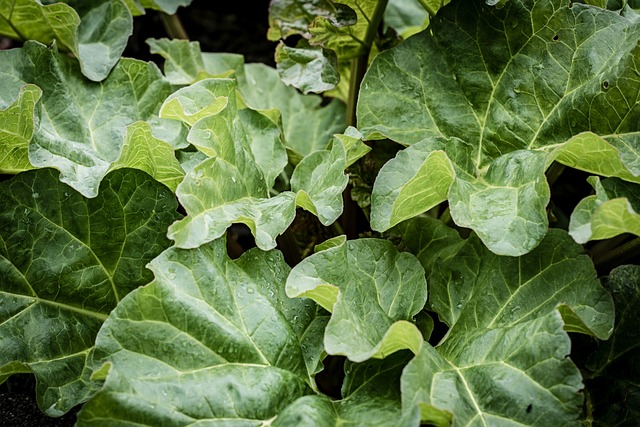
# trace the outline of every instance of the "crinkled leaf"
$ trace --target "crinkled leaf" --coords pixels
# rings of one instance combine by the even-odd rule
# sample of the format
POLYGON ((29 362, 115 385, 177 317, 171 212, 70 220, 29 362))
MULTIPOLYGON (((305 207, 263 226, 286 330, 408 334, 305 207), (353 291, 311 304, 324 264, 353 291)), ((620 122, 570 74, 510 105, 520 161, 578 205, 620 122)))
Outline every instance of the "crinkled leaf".
POLYGON ((263 425, 296 399, 311 393, 310 378, 301 344, 305 333, 315 317, 316 305, 307 300, 291 300, 284 294, 284 283, 289 270, 280 252, 249 251, 236 261, 227 258, 224 240, 220 239, 194 250, 170 248, 149 264, 156 277, 152 283, 131 293, 112 313, 96 339, 96 356, 111 365, 104 387, 83 409, 79 416, 81 425, 96 425, 133 423, 152 426, 226 423, 242 425, 263 425))
POLYGON ((34 122, 38 122, 36 105, 43 92, 36 85, 25 85, 21 89, 15 101, 11 104, 0 110, 0 173, 6 173, 13 174, 34 168, 30 163, 28 157, 28 147, 34 131, 34 122))
POLYGON ((580 391, 583 387, 579 370, 567 357, 570 351, 570 340, 563 328, 563 321, 557 312, 551 312, 543 316, 512 325, 490 329, 481 329, 472 334, 456 337, 452 335, 445 343, 435 348, 425 343, 420 353, 406 367, 402 376, 402 397, 405 410, 420 407, 423 419, 439 426, 513 425, 528 426, 577 425, 583 397, 580 391))
POLYGON ((341 78, 337 66, 337 59, 334 52, 318 47, 307 46, 289 47, 280 42, 276 49, 276 55, 277 69, 282 80, 286 84, 297 88, 306 94, 310 92, 320 93, 335 88, 341 78))
POLYGON ((558 307, 565 320, 565 330, 584 333, 603 339, 611 335, 614 308, 610 295, 599 285, 592 262, 583 252, 582 247, 578 245, 562 230, 552 228, 538 247, 528 254, 517 258, 495 255, 485 248, 474 235, 466 241, 461 241, 442 252, 440 261, 435 264, 429 277, 430 289, 430 306, 451 329, 451 334, 463 334, 473 330, 507 326, 541 316, 558 307))
POLYGON ((398 252, 389 241, 370 239, 360 239, 318 252, 305 259, 293 269, 287 280, 287 295, 310 298, 333 313, 325 331, 325 348, 328 353, 345 355, 352 361, 362 361, 372 358, 381 358, 400 349, 409 349, 417 354, 423 338, 411 320, 424 306, 427 294, 424 271, 417 260, 410 254, 398 252))
POLYGON ((253 109, 260 110, 278 109, 281 113, 285 144, 291 151, 290 155, 295 164, 303 157, 312 152, 325 149, 330 141, 332 135, 341 132, 345 129, 345 108, 343 103, 335 99, 322 107, 322 99, 316 95, 302 95, 296 89, 286 86, 280 79, 276 70, 265 65, 259 64, 250 64, 245 66, 246 77, 238 82, 238 88, 248 106, 253 109))
POLYGON ((111 172, 102 182, 99 195, 93 199, 86 199, 66 185, 61 183, 52 169, 23 172, 0 186, 0 336, 0 376, 25 371, 15 363, 24 364, 37 378, 37 397, 40 408, 53 416, 58 416, 89 397, 98 385, 90 381, 83 369, 99 328, 109 313, 126 294, 151 279, 151 274, 144 266, 170 244, 164 232, 169 223, 177 218, 175 199, 170 191, 143 172, 129 169, 111 172))
MULTIPOLYGON (((358 124, 366 138, 387 138, 408 145, 438 137, 458 138, 470 146, 471 167, 455 162, 459 144, 450 144, 442 149, 456 167, 471 175, 466 178, 457 174, 448 196, 452 206, 452 218, 461 225, 473 228, 493 251, 501 254, 520 255, 529 251, 541 240, 547 227, 544 211, 549 191, 542 179, 543 170, 556 156, 559 162, 574 161, 573 166, 588 170, 603 167, 611 174, 624 178, 638 174, 637 135, 639 110, 635 108, 635 95, 640 88, 634 61, 640 35, 638 17, 560 0, 533 5, 527 0, 513 0, 498 8, 476 3, 469 6, 457 1, 440 10, 427 30, 375 58, 363 82, 358 107, 358 124), (596 156, 588 154, 576 161, 581 146, 610 145, 596 156), (500 215, 487 215, 486 207, 494 200, 501 200, 500 215), (602 136, 599 140, 569 140, 585 131, 602 136), (494 226, 498 220, 507 224, 503 231, 494 226), (524 154, 530 150, 539 151, 544 154, 524 154)), ((376 224, 378 230, 390 226, 400 217, 394 218, 385 198, 384 214, 376 224)), ((415 215, 426 210, 435 200, 426 198, 407 213, 415 215)), ((392 188, 402 188, 414 175, 408 174, 392 188)), ((449 171, 442 178, 431 180, 438 185, 451 176, 449 171)), ((428 185, 423 191, 435 192, 434 186, 428 185)))
POLYGON ((311 212, 318 217, 322 225, 330 225, 341 215, 343 208, 342 194, 348 183, 348 176, 343 172, 346 168, 346 155, 344 147, 339 141, 335 141, 331 149, 314 152, 305 157, 296 167, 291 178, 291 190, 296 193, 296 204, 311 212))
POLYGON ((342 391, 343 400, 335 401, 320 395, 302 397, 287 407, 274 421, 273 426, 305 426, 334 427, 346 425, 387 426, 419 426, 419 411, 415 411, 403 414, 401 408, 399 384, 400 373, 409 359, 407 354, 401 353, 381 360, 373 360, 360 364, 347 363, 345 380, 342 391))
POLYGON ((151 128, 146 122, 136 122, 128 127, 124 145, 121 156, 116 162, 112 164, 110 170, 125 168, 135 168, 146 172, 158 181, 164 184, 170 189, 174 191, 183 178, 185 174, 174 154, 173 148, 167 143, 153 137, 151 128))
POLYGON ((605 284, 611 292, 616 306, 616 319, 614 331, 610 339, 602 343, 591 357, 588 367, 595 378, 587 382, 587 388, 590 392, 594 419, 594 425, 611 426, 636 425, 640 420, 640 366, 638 362, 640 355, 640 333, 637 307, 640 302, 640 267, 633 265, 625 265, 612 270, 605 284))
POLYGON ((270 2, 269 11, 269 24, 268 39, 273 40, 284 39, 291 35, 298 34, 308 36, 308 27, 316 17, 324 17, 329 20, 335 25, 340 27, 355 24, 357 16, 354 10, 342 3, 337 3, 327 0, 274 0, 270 2))
POLYGON ((206 79, 178 91, 168 98, 161 110, 162 116, 179 118, 192 126, 188 136, 188 141, 205 154, 213 157, 197 165, 188 174, 175 192, 188 214, 185 219, 171 226, 168 234, 180 248, 193 248, 220 237, 232 223, 240 222, 248 225, 255 237, 257 246, 268 251, 276 246, 275 238, 286 230, 295 217, 295 193, 285 192, 269 199, 269 189, 286 164, 286 154, 279 137, 279 127, 268 117, 257 112, 237 110, 235 93, 236 81, 232 79, 206 79))
POLYGON ((586 197, 576 207, 571 216, 569 232, 575 241, 582 244, 590 240, 596 240, 605 239, 625 233, 640 235, 640 202, 640 189, 637 184, 626 182, 616 178, 609 178, 602 181, 597 177, 590 177, 589 181, 596 191, 596 195, 586 197))
POLYGON ((112 163, 119 159, 123 145, 127 126, 135 121, 149 119, 156 113, 159 105, 171 91, 171 87, 165 82, 156 66, 150 63, 127 59, 121 60, 106 80, 98 84, 86 81, 79 71, 75 60, 35 42, 26 42, 23 48, 0 52, 0 60, 4 66, 0 79, 1 97, 15 98, 24 84, 34 84, 40 87, 43 93, 40 103, 40 121, 29 147, 29 160, 34 167, 52 167, 61 171, 60 179, 87 197, 95 197, 100 183, 112 163))

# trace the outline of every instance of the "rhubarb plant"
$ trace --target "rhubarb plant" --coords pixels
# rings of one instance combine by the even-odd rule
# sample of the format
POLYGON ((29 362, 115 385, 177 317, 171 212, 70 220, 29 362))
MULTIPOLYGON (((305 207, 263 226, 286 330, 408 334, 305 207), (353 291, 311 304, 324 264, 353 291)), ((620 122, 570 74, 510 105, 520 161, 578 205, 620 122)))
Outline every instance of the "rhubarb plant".
POLYGON ((165 38, 146 41, 159 64, 121 56, 137 15, 154 12, 175 24, 179 7, 189 7, 189 1, 18 1, 0 7, 0 35, 20 40, 20 47, 0 51, 0 382, 18 374, 34 375, 39 409, 57 417, 80 405, 76 425, 372 426, 577 425, 634 425, 637 421, 639 336, 634 306, 640 297, 637 261, 640 233, 640 102, 640 18, 632 3, 557 0, 449 1, 409 0, 271 0, 268 38, 279 42, 274 53, 278 67, 247 63, 239 54, 202 52, 198 41, 165 38), (240 231, 247 230, 251 243, 238 243, 240 231))

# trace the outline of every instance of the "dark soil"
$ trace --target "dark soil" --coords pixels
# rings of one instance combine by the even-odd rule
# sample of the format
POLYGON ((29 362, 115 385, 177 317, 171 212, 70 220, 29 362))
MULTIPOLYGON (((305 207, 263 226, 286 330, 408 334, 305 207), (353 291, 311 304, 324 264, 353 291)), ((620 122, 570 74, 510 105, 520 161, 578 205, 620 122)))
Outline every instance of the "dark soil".
MULTIPOLYGON (((203 52, 232 52, 244 55, 246 62, 261 62, 274 65, 273 59, 275 44, 267 41, 266 36, 268 26, 267 15, 269 0, 236 0, 228 2, 205 0, 194 0, 190 7, 178 10, 178 14, 190 39, 199 41, 203 52)), ((74 425, 78 408, 59 418, 50 418, 40 411, 35 401, 35 381, 33 375, 22 374, 13 376, 0 386, 0 427, 65 427, 74 425)), ((158 38, 167 37, 158 13, 150 11, 145 15, 134 19, 134 34, 130 39, 124 56, 146 60, 161 61, 160 57, 151 55, 145 42, 146 38, 158 38)), ((18 46, 20 44, 0 37, 0 50, 18 46)))

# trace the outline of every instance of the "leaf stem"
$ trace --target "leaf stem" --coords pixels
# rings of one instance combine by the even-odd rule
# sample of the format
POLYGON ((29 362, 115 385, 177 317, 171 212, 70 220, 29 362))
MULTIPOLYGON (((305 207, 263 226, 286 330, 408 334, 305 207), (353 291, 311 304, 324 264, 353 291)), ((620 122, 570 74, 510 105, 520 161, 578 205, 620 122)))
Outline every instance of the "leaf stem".
POLYGON ((597 245, 592 252, 593 260, 594 264, 598 269, 609 264, 616 260, 616 264, 620 264, 632 257, 640 253, 640 237, 637 237, 629 241, 628 241, 613 249, 604 251, 597 245))
POLYGON ((173 39, 181 39, 188 40, 189 37, 185 30, 183 25, 177 14, 170 15, 160 11, 160 15, 163 25, 168 36, 173 39))

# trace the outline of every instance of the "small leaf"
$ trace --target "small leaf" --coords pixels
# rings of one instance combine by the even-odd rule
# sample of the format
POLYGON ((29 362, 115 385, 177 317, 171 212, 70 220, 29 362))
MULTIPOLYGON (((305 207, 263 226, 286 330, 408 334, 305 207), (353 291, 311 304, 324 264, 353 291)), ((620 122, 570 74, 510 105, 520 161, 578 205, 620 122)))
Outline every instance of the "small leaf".
POLYGON ((306 258, 293 269, 287 280, 287 295, 294 297, 306 297, 314 300, 333 313, 325 331, 325 348, 328 353, 346 355, 351 361, 362 361, 372 358, 382 358, 395 351, 408 348, 417 353, 422 343, 422 335, 410 321, 422 308, 426 300, 426 284, 424 278, 424 271, 415 258, 409 254, 397 252, 390 242, 376 239, 362 239, 354 241, 349 241, 342 245, 321 251, 306 258))
POLYGON ((349 125, 343 134, 337 134, 333 135, 332 145, 336 139, 338 141, 345 147, 347 158, 347 167, 351 165, 371 151, 371 148, 362 141, 363 135, 355 128, 349 125))
POLYGON ((177 203, 169 190, 141 171, 123 169, 110 173, 101 184, 100 193, 95 199, 86 199, 65 184, 60 183, 54 170, 46 169, 22 173, 0 185, 0 328, 0 376, 20 372, 32 372, 36 375, 38 406, 52 416, 59 416, 90 396, 100 385, 90 381, 84 369, 99 328, 109 313, 126 294, 151 279, 151 275, 144 265, 169 245, 163 231, 177 216, 177 203))
POLYGON ((34 125, 38 120, 37 116, 36 105, 43 92, 36 85, 25 85, 21 89, 16 100, 5 109, 0 110, 0 140, 2 140, 0 147, 0 173, 13 174, 31 169, 33 168, 28 159, 28 146, 34 131, 34 125))
POLYGON ((640 236, 640 206, 638 202, 640 195, 640 189, 637 184, 629 183, 616 178, 609 178, 602 181, 597 177, 589 177, 589 181, 596 191, 596 195, 586 197, 576 207, 572 213, 569 228, 569 232, 576 242, 583 244, 591 240, 607 239, 625 233, 630 233, 640 236))
POLYGON ((306 94, 310 92, 318 93, 333 89, 339 83, 340 77, 337 67, 337 59, 334 52, 318 47, 309 47, 311 46, 291 48, 281 43, 276 47, 276 55, 277 69, 282 80, 286 84, 297 88, 306 94))
POLYGON ((318 217, 322 225, 330 225, 342 214, 343 206, 342 194, 348 183, 348 176, 343 172, 346 168, 346 155, 345 150, 341 143, 335 142, 330 150, 317 151, 306 156, 296 167, 291 178, 291 190, 296 193, 296 204, 311 212, 318 217))

